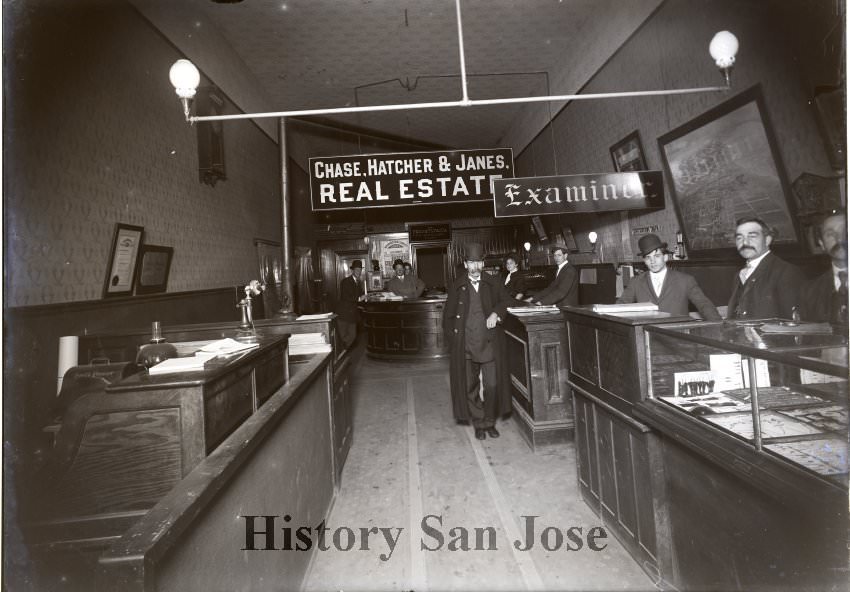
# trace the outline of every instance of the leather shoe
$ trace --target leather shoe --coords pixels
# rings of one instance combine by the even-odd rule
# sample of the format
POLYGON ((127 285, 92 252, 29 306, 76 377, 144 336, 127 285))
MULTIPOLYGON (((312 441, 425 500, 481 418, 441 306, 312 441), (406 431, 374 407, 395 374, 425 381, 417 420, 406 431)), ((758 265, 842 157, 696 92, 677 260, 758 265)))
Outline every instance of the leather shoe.
POLYGON ((469 422, 469 420, 461 419, 456 419, 456 424, 462 426, 466 426, 470 425, 469 422))
POLYGON ((475 428, 475 438, 479 440, 485 440, 486 438, 486 434, 485 429, 481 428, 475 428))
POLYGON ((500 435, 499 431, 494 427, 496 426, 492 426, 488 428, 486 428, 486 433, 492 438, 498 438, 500 435))

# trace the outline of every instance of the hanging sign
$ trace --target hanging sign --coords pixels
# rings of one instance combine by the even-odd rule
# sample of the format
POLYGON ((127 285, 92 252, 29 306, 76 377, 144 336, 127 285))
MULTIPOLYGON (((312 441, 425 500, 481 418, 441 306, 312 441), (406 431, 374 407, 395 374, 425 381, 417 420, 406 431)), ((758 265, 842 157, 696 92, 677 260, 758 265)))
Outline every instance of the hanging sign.
POLYGON ((494 209, 496 217, 529 216, 547 214, 579 213, 642 209, 663 209, 665 204, 662 173, 658 171, 631 172, 501 179, 494 182, 494 209))
POLYGON ((492 200, 492 185, 495 179, 513 176, 513 154, 511 149, 483 149, 473 150, 358 155, 330 157, 314 157, 309 159, 312 211, 452 203, 492 200))
POLYGON ((429 224, 409 224, 408 227, 409 238, 411 242, 423 242, 443 240, 447 241, 451 240, 451 224, 443 224, 431 223, 429 224))

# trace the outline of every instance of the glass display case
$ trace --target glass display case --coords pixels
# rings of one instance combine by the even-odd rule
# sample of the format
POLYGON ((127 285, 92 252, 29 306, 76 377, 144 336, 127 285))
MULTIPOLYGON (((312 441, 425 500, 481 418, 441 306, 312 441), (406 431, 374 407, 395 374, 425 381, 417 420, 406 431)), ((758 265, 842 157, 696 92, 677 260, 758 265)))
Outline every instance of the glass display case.
POLYGON ((648 387, 647 397, 696 429, 721 438, 731 438, 750 447, 758 455, 764 455, 828 483, 846 489, 848 474, 848 361, 847 336, 834 332, 830 325, 797 324, 771 319, 763 321, 730 321, 671 324, 647 327, 645 332, 648 387))

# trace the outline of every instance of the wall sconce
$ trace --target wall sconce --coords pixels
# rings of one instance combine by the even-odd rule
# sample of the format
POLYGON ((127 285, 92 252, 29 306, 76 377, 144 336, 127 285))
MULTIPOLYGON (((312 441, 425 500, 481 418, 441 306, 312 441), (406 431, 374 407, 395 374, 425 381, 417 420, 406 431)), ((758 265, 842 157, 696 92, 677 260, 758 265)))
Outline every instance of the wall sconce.
POLYGON ((200 82, 200 73, 193 63, 186 59, 178 59, 172 66, 169 72, 169 78, 176 92, 182 103, 186 120, 191 123, 189 101, 194 98, 195 94, 200 82))
POLYGON ((199 71, 192 63, 184 59, 179 60, 171 67, 170 78, 183 105, 187 122, 269 118, 384 111, 395 111, 429 108, 466 107, 474 106, 542 102, 555 102, 609 98, 653 96, 727 91, 731 86, 731 72, 739 46, 737 38, 728 31, 718 32, 711 41, 709 51, 725 80, 725 86, 600 93, 484 99, 470 99, 468 95, 466 67, 463 51, 463 39, 460 4, 460 0, 456 0, 462 91, 462 99, 454 101, 384 105, 377 105, 256 113, 246 113, 206 116, 190 116, 189 104, 200 81, 199 71))
POLYGON ((588 237, 591 247, 590 253, 595 253, 598 239, 598 234, 594 231, 588 232, 588 237))
POLYGON ((523 255, 523 269, 528 271, 529 267, 529 255, 531 248, 531 242, 524 242, 523 247, 524 250, 523 255))

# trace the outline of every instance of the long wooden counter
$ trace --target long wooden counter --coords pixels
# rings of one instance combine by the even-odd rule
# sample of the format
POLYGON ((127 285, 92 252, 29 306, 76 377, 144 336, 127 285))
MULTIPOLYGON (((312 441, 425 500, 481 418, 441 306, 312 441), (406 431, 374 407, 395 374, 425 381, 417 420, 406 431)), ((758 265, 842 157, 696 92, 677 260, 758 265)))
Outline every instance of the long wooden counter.
POLYGON ((392 359, 430 359, 448 356, 448 345, 443 341, 442 318, 445 299, 431 298, 418 298, 399 301, 367 301, 361 305, 363 321, 367 332, 367 352, 370 357, 392 359))

